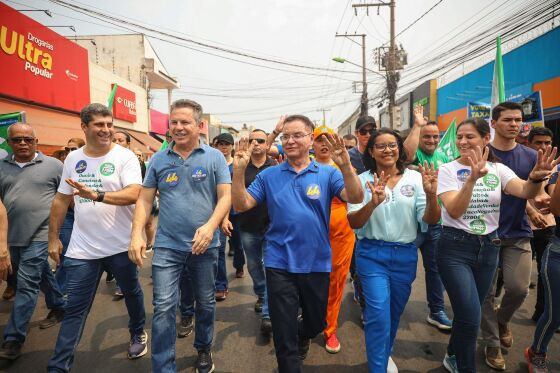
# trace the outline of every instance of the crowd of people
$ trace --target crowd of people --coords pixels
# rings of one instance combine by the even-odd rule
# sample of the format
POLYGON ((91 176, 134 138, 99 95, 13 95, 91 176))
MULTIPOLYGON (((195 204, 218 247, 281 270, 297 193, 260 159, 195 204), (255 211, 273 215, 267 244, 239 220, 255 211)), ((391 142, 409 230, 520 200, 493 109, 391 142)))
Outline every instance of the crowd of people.
POLYGON ((180 99, 171 104, 167 147, 154 154, 147 165, 141 150, 130 150, 130 134, 114 128, 111 111, 102 104, 89 104, 79 114, 85 139, 70 139, 66 147, 49 157, 36 150, 38 141, 32 126, 19 122, 8 127, 8 143, 14 153, 0 161, 0 276, 8 282, 3 297, 14 300, 0 350, 0 359, 11 361, 19 358, 40 290, 50 311, 39 327, 48 328, 60 323, 55 349, 47 365, 47 372, 69 372, 103 272, 107 281, 116 280, 115 299, 123 299, 129 315, 129 359, 141 358, 149 351, 144 292, 139 281, 139 271, 152 250, 153 314, 151 329, 151 356, 153 372, 176 372, 175 342, 193 333, 197 373, 214 372, 212 352, 216 303, 229 297, 225 247, 228 239, 236 277, 243 277, 245 264, 252 281, 261 333, 272 334, 279 373, 301 372, 312 338, 323 333, 326 352, 337 353, 342 349, 336 332, 344 288, 350 275, 356 301, 361 307, 369 372, 399 372, 391 357, 401 316, 410 296, 421 251, 426 281, 427 323, 451 333, 443 365, 448 372, 476 373, 476 343, 480 331, 487 365, 497 370, 507 369, 502 350, 512 347, 514 338, 509 323, 528 295, 533 257, 538 264, 537 303, 532 318, 536 323, 533 343, 524 350, 530 373, 547 372, 547 346, 560 325, 560 224, 560 191, 555 189, 558 162, 550 129, 533 127, 524 145, 518 144, 523 111, 519 104, 505 101, 493 108, 490 123, 480 118, 468 118, 457 125, 458 158, 438 149, 440 134, 436 123, 427 121, 419 107, 414 109, 414 125, 405 139, 398 131, 377 127, 374 117, 358 117, 354 134, 341 137, 325 125, 317 127, 303 114, 281 117, 271 134, 257 128, 236 143, 230 133, 222 133, 209 144, 201 140, 202 107, 192 100, 180 99), (444 290, 449 296, 454 319, 444 311, 444 290), (48 257, 57 265, 52 271, 48 257))

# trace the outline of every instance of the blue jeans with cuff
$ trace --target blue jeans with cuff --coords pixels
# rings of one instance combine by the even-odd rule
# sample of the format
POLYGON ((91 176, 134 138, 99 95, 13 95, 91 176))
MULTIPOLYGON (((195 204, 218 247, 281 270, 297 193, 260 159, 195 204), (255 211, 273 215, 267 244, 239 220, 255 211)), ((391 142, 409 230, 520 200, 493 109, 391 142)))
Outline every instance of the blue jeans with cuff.
POLYGON ((266 247, 266 241, 263 233, 258 233, 241 231, 241 242, 246 255, 248 271, 253 281, 253 289, 255 294, 258 298, 263 299, 262 310, 262 318, 269 319, 268 300, 265 270, 263 260, 264 254, 266 247))

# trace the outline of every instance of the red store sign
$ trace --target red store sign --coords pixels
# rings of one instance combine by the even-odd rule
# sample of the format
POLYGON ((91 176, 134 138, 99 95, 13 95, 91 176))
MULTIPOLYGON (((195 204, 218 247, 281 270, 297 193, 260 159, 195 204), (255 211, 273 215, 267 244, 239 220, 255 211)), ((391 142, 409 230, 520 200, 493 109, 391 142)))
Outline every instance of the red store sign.
POLYGON ((87 50, 12 8, 0 2, 0 94, 29 102, 42 104, 71 111, 78 112, 86 105, 90 103, 88 56, 87 50))
MULTIPOLYGON (((136 123, 136 104, 135 93, 122 87, 117 85, 116 93, 115 95, 113 107, 113 118, 124 120, 132 123, 136 123)), ((113 90, 114 84, 111 87, 113 90)))

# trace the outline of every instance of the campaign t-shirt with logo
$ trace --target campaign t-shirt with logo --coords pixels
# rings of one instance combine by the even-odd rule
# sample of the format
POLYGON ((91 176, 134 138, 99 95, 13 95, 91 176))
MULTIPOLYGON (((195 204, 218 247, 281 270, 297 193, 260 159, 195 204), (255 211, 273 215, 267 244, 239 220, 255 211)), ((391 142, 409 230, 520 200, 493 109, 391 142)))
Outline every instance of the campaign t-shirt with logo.
MULTIPOLYGON (((98 259, 117 254, 128 250, 131 230, 134 205, 120 206, 96 202, 78 196, 74 196, 74 214, 75 218, 70 242, 66 253, 67 257, 78 259, 98 259)), ((85 155, 82 148, 72 152, 66 157, 58 192, 67 195, 72 195, 75 190, 64 181, 69 178, 84 184, 90 188, 107 192, 114 192, 119 191, 130 185, 142 184, 141 170, 138 159, 133 152, 123 147, 115 145, 106 155, 99 157, 90 157, 85 155)))
MULTIPOLYGON (((416 171, 405 169, 404 173, 393 189, 385 188, 386 200, 376 207, 367 222, 362 228, 354 230, 359 239, 372 239, 407 244, 416 240, 418 223, 422 223, 426 204, 426 198, 422 183, 422 175, 416 171)), ((365 195, 363 202, 359 204, 348 204, 348 213, 360 210, 363 206, 370 202, 372 197, 371 192, 366 182, 374 182, 373 175, 369 171, 358 175, 365 195)))
POLYGON ((450 162, 453 159, 449 159, 447 155, 441 152, 436 149, 433 154, 428 154, 418 148, 416 152, 416 157, 414 163, 416 165, 422 165, 423 167, 425 161, 427 161, 429 165, 434 165, 436 170, 443 164, 450 162))
MULTIPOLYGON (((448 213, 444 205, 442 208, 442 213, 443 225, 460 229, 471 234, 480 235, 486 235, 493 232, 498 229, 500 214, 500 207, 502 200, 502 192, 511 180, 517 178, 516 174, 506 166, 500 163, 487 162, 488 174, 478 179, 473 189, 471 201, 465 213, 458 219, 453 219, 448 213)), ((467 180, 471 172, 470 166, 463 165, 457 161, 442 165, 439 169, 438 178, 438 187, 437 192, 438 196, 449 191, 459 191, 467 180)))

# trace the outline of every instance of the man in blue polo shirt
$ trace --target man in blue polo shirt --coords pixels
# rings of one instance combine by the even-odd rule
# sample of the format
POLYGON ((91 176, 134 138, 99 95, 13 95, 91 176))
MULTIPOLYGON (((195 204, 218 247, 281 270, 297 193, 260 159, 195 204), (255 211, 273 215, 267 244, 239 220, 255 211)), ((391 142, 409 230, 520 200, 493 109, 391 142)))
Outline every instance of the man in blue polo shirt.
POLYGON ((334 196, 351 203, 360 203, 364 197, 358 177, 353 169, 342 139, 336 135, 327 135, 332 153, 331 157, 341 170, 319 164, 309 159, 309 150, 312 143, 313 123, 304 115, 293 115, 285 118, 282 130, 281 141, 287 161, 279 165, 267 168, 258 174, 249 188, 245 190, 245 170, 249 162, 253 146, 243 139, 235 156, 232 193, 233 208, 239 212, 244 212, 261 203, 266 203, 270 220, 269 228, 266 234, 267 247, 265 253, 266 280, 268 293, 268 302, 279 373, 301 371, 301 360, 305 359, 311 339, 324 330, 326 314, 331 266, 331 249, 328 236, 331 202, 334 196), (303 317, 298 322, 298 309, 301 305, 303 317))
POLYGON ((203 124, 201 120, 202 107, 194 101, 183 99, 174 102, 170 109, 170 129, 173 140, 167 149, 159 152, 152 158, 134 214, 129 256, 132 261, 141 267, 147 246, 142 237, 143 228, 150 213, 155 195, 159 190, 160 212, 152 262, 154 316, 152 324, 152 371, 157 372, 176 372, 175 353, 176 324, 175 315, 178 299, 178 289, 181 276, 186 266, 190 277, 196 303, 195 312, 195 335, 194 346, 198 351, 196 373, 208 373, 214 370, 211 352, 213 337, 215 306, 215 279, 217 268, 219 237, 218 227, 230 210, 231 204, 231 178, 223 154, 200 141, 199 134, 203 124))

